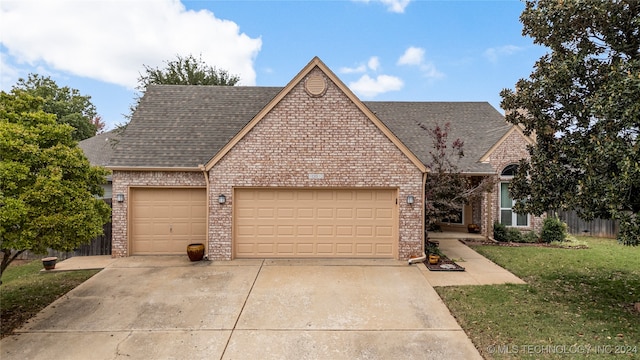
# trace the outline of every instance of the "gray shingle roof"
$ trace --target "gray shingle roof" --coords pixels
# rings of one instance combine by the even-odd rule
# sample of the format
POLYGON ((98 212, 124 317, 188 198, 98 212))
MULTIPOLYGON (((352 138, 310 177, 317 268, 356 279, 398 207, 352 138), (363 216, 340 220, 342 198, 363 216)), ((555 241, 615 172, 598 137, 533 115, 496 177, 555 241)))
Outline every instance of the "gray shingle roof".
POLYGON ((156 85, 148 88, 125 131, 124 136, 115 152, 110 165, 115 166, 156 167, 196 167, 201 164, 205 164, 247 124, 283 88, 277 87, 196 86, 176 85, 156 85))
MULTIPOLYGON (((159 85, 148 88, 122 138, 115 150, 109 165, 116 167, 196 167, 200 164, 205 164, 225 145, 271 100, 281 91, 282 87, 252 87, 159 85)), ((451 123, 450 139, 460 138, 465 141, 465 156, 460 164, 463 170, 471 172, 492 172, 491 166, 477 162, 510 128, 500 113, 486 102, 364 102, 411 151, 424 163, 428 163, 428 153, 432 146, 426 131, 421 126, 431 127, 436 123, 451 123)))
POLYGON ((120 130, 112 130, 81 141, 78 144, 91 164, 94 165, 105 166, 109 164, 114 151, 114 147, 115 147, 120 138, 120 130))
POLYGON ((428 165, 429 159, 429 153, 434 147, 426 129, 431 129, 437 124, 444 126, 446 122, 452 124, 448 138, 451 142, 458 138, 464 141, 464 156, 459 162, 460 169, 466 172, 487 173, 494 172, 489 164, 479 162, 480 158, 511 128, 502 115, 487 102, 364 102, 366 106, 378 116, 385 124, 424 164, 428 165))

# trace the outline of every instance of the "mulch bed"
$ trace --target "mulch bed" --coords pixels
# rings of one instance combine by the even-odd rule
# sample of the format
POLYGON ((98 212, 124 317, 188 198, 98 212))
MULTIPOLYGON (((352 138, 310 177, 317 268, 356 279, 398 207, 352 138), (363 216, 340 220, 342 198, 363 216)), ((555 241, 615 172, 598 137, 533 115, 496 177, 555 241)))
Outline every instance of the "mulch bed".
POLYGON ((522 243, 504 242, 500 242, 488 240, 476 239, 459 239, 460 242, 466 245, 488 245, 492 246, 515 247, 542 247, 551 248, 574 249, 588 249, 589 247, 585 245, 568 246, 554 245, 546 243, 522 243))
POLYGON ((457 264, 451 260, 444 256, 440 256, 440 261, 436 264, 430 264, 427 258, 424 262, 425 266, 431 271, 465 271, 465 268, 457 264))

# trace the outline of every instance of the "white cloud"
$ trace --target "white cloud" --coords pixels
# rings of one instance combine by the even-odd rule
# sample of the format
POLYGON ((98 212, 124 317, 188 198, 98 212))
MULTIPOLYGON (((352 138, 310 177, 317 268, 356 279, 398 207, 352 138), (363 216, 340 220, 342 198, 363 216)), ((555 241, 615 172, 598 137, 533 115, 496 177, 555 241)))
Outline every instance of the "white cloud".
POLYGON ((341 67, 339 70, 340 73, 346 74, 363 73, 367 72, 367 68, 371 70, 376 71, 380 68, 380 62, 378 56, 372 56, 367 62, 367 64, 360 64, 355 67, 341 67))
POLYGON ((397 65, 417 66, 425 77, 433 79, 436 78, 440 78, 444 76, 443 72, 438 71, 435 65, 431 62, 427 62, 425 59, 425 50, 421 48, 415 47, 411 47, 407 48, 402 56, 397 60, 397 65))
POLYGON ((356 1, 368 3, 371 2, 377 2, 381 3, 386 6, 388 11, 396 13, 404 13, 405 9, 409 4, 412 0, 354 0, 356 1))
POLYGON ((397 63, 399 65, 418 65, 422 64, 424 60, 425 50, 421 48, 415 47, 409 47, 405 52, 399 59, 397 63))
POLYGON ((512 45, 507 45, 499 47, 488 48, 483 54, 490 62, 495 63, 498 61, 499 57, 512 55, 513 54, 523 50, 524 48, 518 46, 512 45))
POLYGON ((376 56, 374 56, 370 58, 367 65, 370 70, 376 71, 380 68, 380 64, 381 65, 378 57, 376 56))
POLYGON ((349 88, 360 96, 369 97, 374 97, 382 93, 401 90, 404 85, 403 81, 398 77, 386 75, 379 75, 375 78, 372 78, 365 74, 361 78, 354 82, 349 83, 349 88))
POLYGON ((19 77, 20 72, 18 68, 9 63, 6 55, 0 53, 0 69, 3 69, 0 72, 0 90, 8 92, 11 88, 17 81, 19 77))
POLYGON ((359 65, 359 66, 351 68, 347 67, 341 67, 339 70, 340 73, 347 74, 358 73, 362 73, 366 72, 367 67, 364 65, 359 65))
POLYGON ((240 76, 242 85, 254 85, 256 76, 253 62, 261 47, 261 39, 250 37, 240 31, 238 25, 233 22, 216 18, 210 11, 187 11, 179 0, 135 1, 39 1, 25 0, 17 1, 5 0, 0 5, 2 44, 18 63, 27 63, 33 66, 45 65, 55 70, 134 88, 143 65, 162 67, 164 61, 173 60, 177 54, 201 56, 205 62, 240 76))

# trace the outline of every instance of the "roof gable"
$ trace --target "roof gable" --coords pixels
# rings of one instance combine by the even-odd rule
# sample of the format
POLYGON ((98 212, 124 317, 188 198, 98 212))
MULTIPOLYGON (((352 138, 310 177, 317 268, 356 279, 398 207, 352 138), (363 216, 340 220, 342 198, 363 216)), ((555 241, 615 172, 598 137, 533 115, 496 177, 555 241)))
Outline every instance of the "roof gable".
POLYGON ((392 131, 363 103, 351 91, 318 57, 314 57, 265 107, 239 132, 206 164, 205 169, 210 170, 219 161, 277 105, 283 100, 285 96, 309 74, 313 69, 317 68, 325 74, 358 108, 383 134, 419 169, 423 172, 426 172, 426 167, 392 131))
POLYGON ((480 159, 479 162, 487 162, 491 155, 513 132, 517 133, 525 140, 527 144, 532 145, 534 144, 534 140, 530 137, 524 134, 522 128, 518 125, 510 125, 510 129, 498 140, 494 142, 494 143, 480 159))

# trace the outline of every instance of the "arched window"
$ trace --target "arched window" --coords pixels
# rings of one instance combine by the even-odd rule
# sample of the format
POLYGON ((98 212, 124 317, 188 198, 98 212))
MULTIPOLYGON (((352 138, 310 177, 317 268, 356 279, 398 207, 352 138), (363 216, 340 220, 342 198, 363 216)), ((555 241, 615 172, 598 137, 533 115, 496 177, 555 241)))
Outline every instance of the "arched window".
POLYGON ((500 222, 506 226, 527 227, 529 226, 529 216, 526 214, 517 214, 512 210, 514 202, 509 192, 509 184, 508 178, 512 178, 516 173, 518 169, 518 164, 509 164, 501 171, 501 177, 506 179, 500 183, 500 222))
POLYGON ((517 165, 519 164, 509 164, 511 165, 507 165, 503 170, 502 169, 501 176, 506 177, 512 177, 516 175, 519 166, 517 165))

